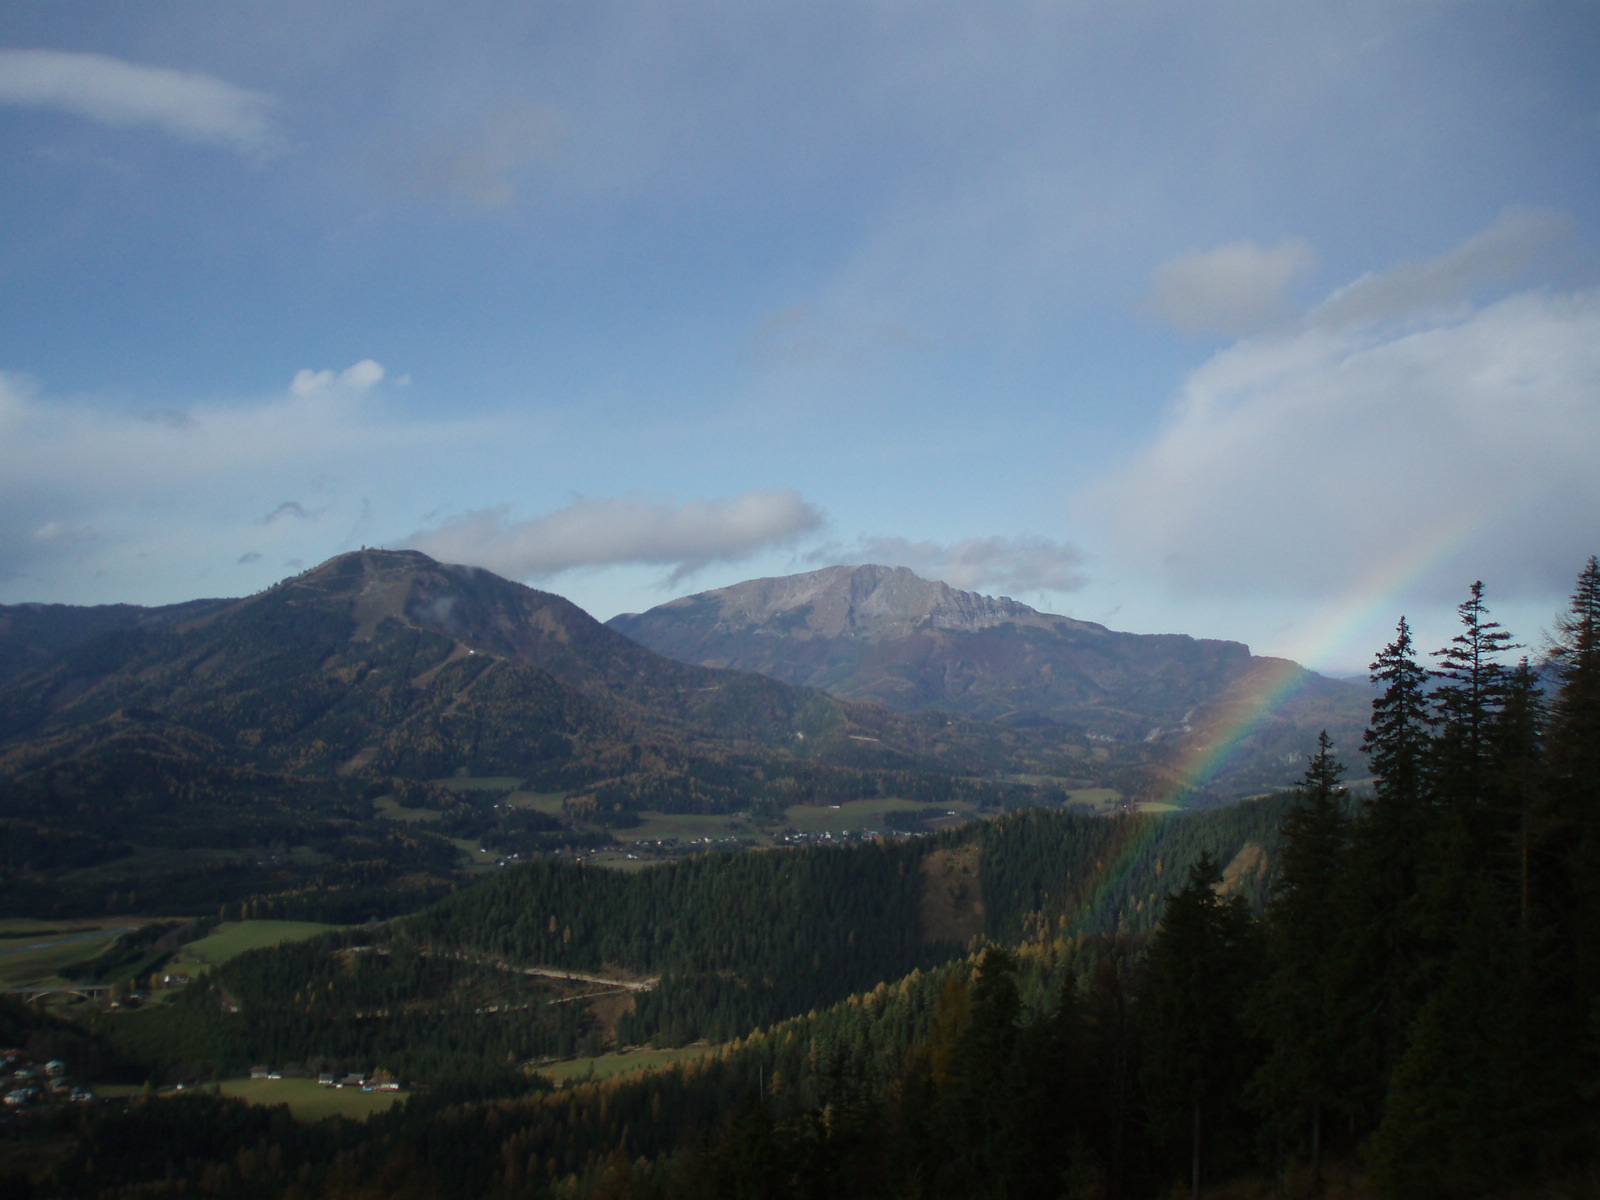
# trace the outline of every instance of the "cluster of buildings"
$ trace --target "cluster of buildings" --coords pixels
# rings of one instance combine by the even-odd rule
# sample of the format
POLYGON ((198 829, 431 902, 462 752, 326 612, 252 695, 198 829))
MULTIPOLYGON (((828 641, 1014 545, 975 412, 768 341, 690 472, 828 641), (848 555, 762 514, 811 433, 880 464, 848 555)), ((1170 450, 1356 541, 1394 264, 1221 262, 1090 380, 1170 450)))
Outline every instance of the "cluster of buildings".
POLYGON ((94 1099, 94 1093, 88 1087, 76 1084, 70 1079, 67 1064, 59 1059, 39 1064, 24 1051, 17 1049, 0 1050, 0 1102, 8 1112, 40 1109, 63 1103, 85 1103, 94 1099))
MULTIPOLYGON (((400 1083, 382 1072, 372 1077, 357 1073, 350 1073, 339 1077, 333 1072, 323 1072, 318 1075, 318 1083, 323 1086, 334 1088, 358 1088, 364 1091, 401 1091, 400 1083)), ((257 1069, 265 1071, 265 1068, 252 1069, 252 1077, 257 1077, 255 1073, 257 1069)), ((269 1078, 278 1077, 273 1075, 265 1075, 269 1078)))

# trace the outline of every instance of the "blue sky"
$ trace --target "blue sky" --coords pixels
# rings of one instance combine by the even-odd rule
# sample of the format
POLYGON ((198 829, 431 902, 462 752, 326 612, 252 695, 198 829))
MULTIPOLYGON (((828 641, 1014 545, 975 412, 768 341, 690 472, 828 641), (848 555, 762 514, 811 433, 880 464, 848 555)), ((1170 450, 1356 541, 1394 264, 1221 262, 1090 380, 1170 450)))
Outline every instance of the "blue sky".
POLYGON ((1453 606, 1481 576, 1494 610, 1533 650, 1600 536, 1600 6, 1592 3, 601 3, 13 3, 0 21, 0 601, 145 602, 246 593, 356 545, 411 545, 565 594, 602 618, 703 588, 841 562, 881 561, 1121 628, 1235 638, 1333 671, 1360 669, 1406 612, 1428 646, 1450 636, 1453 606))

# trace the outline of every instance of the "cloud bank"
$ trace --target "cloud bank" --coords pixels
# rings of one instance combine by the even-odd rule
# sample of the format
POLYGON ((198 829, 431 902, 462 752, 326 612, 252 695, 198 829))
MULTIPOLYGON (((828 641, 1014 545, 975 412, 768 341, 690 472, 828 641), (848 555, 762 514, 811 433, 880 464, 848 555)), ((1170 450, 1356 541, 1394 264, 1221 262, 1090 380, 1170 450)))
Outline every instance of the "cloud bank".
POLYGON ((579 567, 638 564, 673 567, 669 580, 675 582, 714 562, 737 562, 821 527, 822 515, 795 491, 752 491, 730 499, 690 501, 675 505, 634 496, 578 500, 546 516, 520 521, 508 520, 509 506, 473 512, 437 528, 418 532, 401 542, 403 548, 416 549, 442 561, 479 566, 514 579, 543 579, 579 567))
POLYGON ((204 74, 138 65, 102 54, 30 49, 0 49, 0 103, 52 109, 118 127, 150 126, 186 140, 211 144, 257 155, 279 148, 283 137, 272 115, 276 100, 266 94, 244 89, 204 74))
POLYGON ((1080 499, 1086 513, 1101 523, 1119 556, 1160 569, 1179 589, 1228 596, 1264 591, 1313 598, 1368 587, 1430 586, 1454 595, 1471 579, 1455 578, 1463 568, 1507 588, 1563 590, 1600 538, 1600 289, 1504 291, 1503 282, 1561 244, 1567 223, 1549 214, 1514 214, 1439 258, 1366 276, 1335 293, 1286 331, 1232 345, 1190 374, 1157 443, 1080 499), (1452 557, 1460 558, 1446 579, 1436 578, 1452 557))
POLYGON ((959 589, 993 593, 1072 592, 1084 586, 1087 578, 1080 572, 1084 557, 1076 547, 1041 537, 1006 537, 968 538, 949 543, 910 540, 891 536, 862 537, 849 551, 836 546, 823 547, 806 555, 806 561, 815 563, 862 562, 905 567, 924 577, 943 581, 959 589))
MULTIPOLYGON (((373 390, 384 374, 381 365, 366 359, 343 371, 300 371, 284 392, 255 400, 143 412, 116 411, 90 402, 43 396, 29 380, 0 372, 0 579, 17 577, 65 560, 88 561, 102 569, 133 572, 133 559, 205 557, 212 538, 265 538, 255 552, 293 533, 288 526, 314 526, 326 510, 326 481, 350 472, 352 463, 395 457, 417 461, 472 433, 468 427, 393 421, 374 400, 373 390), (319 491, 318 506, 282 497, 319 491)), ((222 552, 233 561, 244 548, 232 543, 222 552)))

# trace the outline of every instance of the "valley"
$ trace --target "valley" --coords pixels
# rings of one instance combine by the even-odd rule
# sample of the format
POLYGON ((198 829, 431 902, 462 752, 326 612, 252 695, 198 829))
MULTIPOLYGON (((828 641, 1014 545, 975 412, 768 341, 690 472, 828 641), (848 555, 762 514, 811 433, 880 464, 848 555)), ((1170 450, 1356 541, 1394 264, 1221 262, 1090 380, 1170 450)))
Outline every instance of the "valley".
MULTIPOLYGON (((1195 1110, 1210 1113, 1208 1160, 1221 1178, 1259 1168, 1255 1133, 1306 1112, 1308 1054, 1351 1130, 1329 1152, 1399 1179, 1420 1133, 1372 1090, 1430 1087, 1412 1068, 1423 1029, 1483 1061, 1537 1041, 1515 1012, 1569 1012, 1571 997, 1499 967, 1588 930, 1553 915, 1589 848, 1586 807, 1542 808, 1570 785, 1534 756, 1543 710, 1537 673, 1458 657, 1430 693, 1405 632, 1381 654, 1361 791, 1345 788, 1347 749, 1324 731, 1288 780, 1272 763, 1318 694, 1337 711, 1345 692, 1297 690, 1299 668, 1224 647, 1182 650, 1226 668, 1177 715, 1180 729, 1242 746, 1230 777, 1279 783, 1225 804, 1220 772, 1195 786, 1192 743, 1087 731, 1065 706, 1025 723, 890 707, 728 667, 674 662, 554 597, 409 553, 359 551, 240 602, 209 601, 163 618, 96 617, 77 644, 60 631, 5 684, 0 909, 1 1181, 117 1200, 125 1188, 231 1197, 362 1194, 368 1177, 429 1197, 739 1194, 872 1195, 930 1163, 929 1194, 968 1195, 991 1173, 1042 1196, 1074 1161, 1107 1194, 1153 1197, 1171 1175, 1195 1110), (1454 680, 1480 673, 1480 757, 1463 757, 1454 680), (1276 733, 1250 744, 1260 679, 1290 683, 1276 733), (1404 1036, 1385 1044, 1350 1005, 1389 1005, 1404 1036), (1398 977, 1477 1016, 1464 1025, 1390 985, 1398 977), (1215 1091, 1182 1092, 1201 1054, 1215 1091), (1484 1041, 1481 1016, 1513 1032, 1484 1041)), ((895 593, 939 600, 915 619, 1085 632, 1015 605, 930 590, 905 572, 895 593)), ((1567 672, 1552 703, 1556 732, 1589 711, 1567 672)), ((1308 1153, 1298 1125, 1282 1124, 1292 1155, 1308 1153)), ((1528 1050, 1553 1080, 1560 1057, 1528 1050)))

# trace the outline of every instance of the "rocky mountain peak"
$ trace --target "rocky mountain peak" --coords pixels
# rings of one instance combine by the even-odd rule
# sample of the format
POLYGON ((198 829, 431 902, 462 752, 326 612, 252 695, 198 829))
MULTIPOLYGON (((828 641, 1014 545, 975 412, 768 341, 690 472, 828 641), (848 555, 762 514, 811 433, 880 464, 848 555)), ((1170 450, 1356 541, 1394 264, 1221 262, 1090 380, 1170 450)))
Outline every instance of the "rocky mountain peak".
POLYGON ((866 564, 833 567, 785 577, 756 579, 672 601, 661 610, 692 609, 703 619, 709 618, 726 633, 767 632, 788 637, 851 638, 874 642, 903 636, 917 630, 975 631, 1005 624, 1046 625, 1065 620, 1043 614, 1017 601, 956 589, 943 582, 924 579, 906 568, 866 564))

